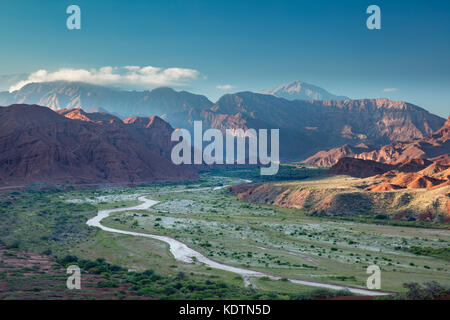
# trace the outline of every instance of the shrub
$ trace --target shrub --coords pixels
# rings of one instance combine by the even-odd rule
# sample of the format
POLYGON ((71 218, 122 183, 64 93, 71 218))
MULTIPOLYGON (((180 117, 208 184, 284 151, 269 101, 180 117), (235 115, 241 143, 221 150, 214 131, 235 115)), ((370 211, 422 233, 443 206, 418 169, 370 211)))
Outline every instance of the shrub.
POLYGON ((410 283, 406 283, 402 286, 409 290, 405 293, 397 296, 398 299, 415 300, 434 300, 444 298, 450 296, 450 287, 444 286, 435 281, 431 282, 427 282, 422 285, 415 282, 410 283))
POLYGON ((74 255, 67 255, 58 261, 60 264, 65 265, 69 264, 70 263, 75 263, 79 261, 78 257, 74 255))
POLYGON ((114 280, 108 280, 106 281, 101 281, 96 284, 97 288, 118 288, 120 284, 119 283, 118 281, 114 280))

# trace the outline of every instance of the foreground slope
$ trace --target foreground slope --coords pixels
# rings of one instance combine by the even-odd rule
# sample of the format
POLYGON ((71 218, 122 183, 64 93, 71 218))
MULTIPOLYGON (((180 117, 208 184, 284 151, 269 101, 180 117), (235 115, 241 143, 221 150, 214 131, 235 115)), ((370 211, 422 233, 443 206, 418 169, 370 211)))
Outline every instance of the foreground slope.
POLYGON ((274 205, 287 208, 295 208, 304 210, 307 214, 316 215, 339 216, 359 216, 367 218, 373 218, 381 215, 389 219, 416 221, 431 221, 443 223, 450 223, 450 186, 432 189, 422 188, 418 189, 396 188, 382 189, 383 185, 378 183, 380 189, 371 191, 363 189, 369 185, 373 185, 374 181, 370 178, 366 179, 361 179, 344 176, 325 176, 321 179, 317 178, 293 182, 284 182, 246 185, 242 185, 229 188, 229 192, 236 194, 240 198, 255 203, 274 205))

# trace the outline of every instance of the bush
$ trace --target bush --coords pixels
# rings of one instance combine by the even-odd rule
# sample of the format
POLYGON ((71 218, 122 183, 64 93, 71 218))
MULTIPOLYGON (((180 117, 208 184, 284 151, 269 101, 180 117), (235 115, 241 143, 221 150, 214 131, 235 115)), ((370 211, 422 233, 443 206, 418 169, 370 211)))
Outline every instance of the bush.
POLYGON ((46 249, 48 250, 44 250, 42 253, 43 255, 47 255, 48 256, 52 254, 52 250, 50 249, 46 249))
POLYGON ((118 281, 114 280, 108 280, 106 281, 101 281, 97 283, 96 287, 99 288, 118 288, 120 285, 118 281))
POLYGON ((75 263, 79 260, 77 256, 73 255, 68 255, 58 261, 61 264, 65 266, 66 265, 70 263, 75 263))
POLYGON ((186 276, 184 272, 179 272, 176 277, 176 279, 181 280, 187 279, 186 278, 186 276))
POLYGON ((15 241, 11 243, 8 247, 10 249, 19 249, 20 247, 20 241, 15 241))
POLYGON ((413 246, 409 248, 401 248, 407 251, 417 255, 431 256, 444 259, 446 260, 450 260, 450 248, 439 248, 423 247, 413 246))
POLYGON ((415 282, 409 283, 405 283, 403 286, 408 289, 408 292, 401 294, 397 296, 398 299, 415 300, 433 300, 442 299, 450 296, 450 287, 442 285, 435 281, 427 282, 422 285, 415 282))

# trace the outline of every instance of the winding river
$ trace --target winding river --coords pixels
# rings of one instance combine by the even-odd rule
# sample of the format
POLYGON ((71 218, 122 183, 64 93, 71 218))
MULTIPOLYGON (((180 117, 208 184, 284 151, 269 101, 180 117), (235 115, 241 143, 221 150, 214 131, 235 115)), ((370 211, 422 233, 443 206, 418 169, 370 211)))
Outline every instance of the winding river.
MULTIPOLYGON (((102 230, 109 232, 120 234, 149 238, 165 242, 169 245, 169 249, 175 259, 183 262, 190 263, 197 261, 213 268, 236 273, 243 276, 245 283, 249 284, 249 278, 254 277, 268 277, 274 280, 279 280, 281 277, 247 269, 232 266, 216 262, 206 257, 199 252, 192 249, 183 243, 170 237, 129 231, 107 227, 101 224, 101 221, 113 213, 125 211, 140 210, 145 210, 158 203, 158 201, 149 199, 142 195, 138 200, 143 202, 137 206, 98 211, 98 215, 87 221, 87 225, 100 228, 102 230)), ((390 293, 331 284, 295 279, 287 279, 294 283, 309 286, 325 288, 335 290, 341 290, 346 289, 353 293, 362 295, 377 296, 389 295, 390 293)), ((210 189, 217 190, 225 187, 216 187, 210 189)), ((196 191, 192 189, 188 191, 196 191)))

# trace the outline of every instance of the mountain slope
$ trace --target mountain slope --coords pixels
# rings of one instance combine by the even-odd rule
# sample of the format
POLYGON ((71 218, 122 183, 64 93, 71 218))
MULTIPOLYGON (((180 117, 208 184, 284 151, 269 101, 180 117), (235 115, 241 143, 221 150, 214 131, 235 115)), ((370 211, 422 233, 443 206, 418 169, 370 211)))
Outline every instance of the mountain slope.
POLYGON ((332 166, 337 163, 339 159, 346 157, 353 157, 360 153, 369 151, 374 149, 362 143, 356 146, 353 146, 346 144, 340 147, 334 148, 328 151, 320 151, 312 156, 303 161, 306 163, 324 167, 332 166))
POLYGON ((445 120, 428 112, 420 107, 403 102, 398 102, 382 99, 347 100, 343 101, 291 101, 270 95, 257 94, 249 92, 242 92, 222 96, 210 109, 202 111, 201 115, 207 125, 224 130, 231 127, 252 128, 280 128, 280 151, 283 158, 291 158, 309 156, 326 146, 333 147, 345 144, 358 144, 362 143, 379 145, 388 143, 392 141, 405 141, 416 138, 422 138, 440 128, 445 120))
POLYGON ((141 119, 130 119, 123 122, 116 117, 107 114, 87 113, 80 110, 63 110, 59 114, 49 109, 34 105, 15 105, 8 107, 0 108, 0 120, 2 124, 0 131, 0 185, 22 185, 37 181, 68 184, 109 183, 117 183, 132 184, 159 181, 176 181, 194 179, 198 176, 190 168, 175 166, 166 156, 168 151, 165 145, 170 137, 172 129, 160 119, 155 118, 141 119), (147 124, 144 128, 138 122, 147 124))
POLYGON ((290 100, 346 100, 350 98, 342 96, 333 95, 324 89, 307 83, 297 80, 274 88, 268 89, 263 90, 262 93, 267 94, 273 95, 277 97, 284 98, 290 100))
POLYGON ((336 164, 341 158, 350 157, 368 160, 372 160, 384 163, 394 163, 419 158, 429 159, 444 156, 450 153, 450 117, 439 130, 426 137, 404 142, 396 142, 371 150, 365 150, 357 147, 347 146, 347 145, 326 151, 321 151, 306 159, 305 163, 323 166, 328 166, 336 164))

